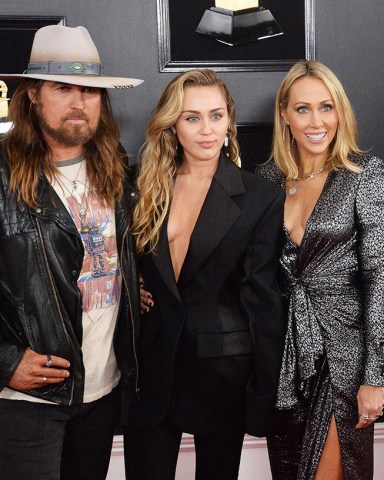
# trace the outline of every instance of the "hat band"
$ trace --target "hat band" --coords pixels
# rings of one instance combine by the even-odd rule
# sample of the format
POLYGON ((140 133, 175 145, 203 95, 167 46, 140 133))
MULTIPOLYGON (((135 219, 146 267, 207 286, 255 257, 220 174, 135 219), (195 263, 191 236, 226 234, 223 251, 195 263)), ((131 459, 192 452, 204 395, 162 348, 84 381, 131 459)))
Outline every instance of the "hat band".
POLYGON ((47 62, 38 62, 29 64, 26 73, 29 74, 41 74, 64 75, 95 75, 99 76, 103 75, 103 67, 100 63, 86 62, 60 62, 51 61, 47 62))

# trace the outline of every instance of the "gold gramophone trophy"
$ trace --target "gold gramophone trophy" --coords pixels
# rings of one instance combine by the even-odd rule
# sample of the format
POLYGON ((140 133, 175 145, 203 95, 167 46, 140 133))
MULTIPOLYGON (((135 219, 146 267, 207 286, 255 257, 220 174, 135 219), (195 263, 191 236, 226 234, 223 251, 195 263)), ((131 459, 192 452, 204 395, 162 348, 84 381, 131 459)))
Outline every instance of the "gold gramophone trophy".
POLYGON ((0 80, 0 119, 2 119, 8 117, 8 104, 9 98, 7 98, 8 88, 5 82, 0 80))
POLYGON ((231 46, 272 37, 283 34, 283 32, 270 11, 259 6, 259 0, 215 0, 215 7, 206 10, 196 30, 197 33, 203 34, 212 37, 218 41, 231 46))
POLYGON ((0 135, 5 133, 12 128, 12 122, 9 122, 7 118, 8 116, 8 101, 11 99, 7 98, 8 88, 5 82, 0 80, 0 135))

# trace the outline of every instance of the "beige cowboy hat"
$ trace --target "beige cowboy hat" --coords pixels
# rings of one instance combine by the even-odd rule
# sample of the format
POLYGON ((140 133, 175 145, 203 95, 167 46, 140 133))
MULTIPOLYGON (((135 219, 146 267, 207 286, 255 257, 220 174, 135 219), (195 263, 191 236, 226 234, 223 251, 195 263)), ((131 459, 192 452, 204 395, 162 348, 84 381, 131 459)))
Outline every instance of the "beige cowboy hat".
POLYGON ((40 79, 90 87, 124 89, 132 88, 142 83, 141 79, 105 76, 99 55, 95 45, 86 27, 80 26, 73 28, 60 25, 50 25, 41 28, 36 32, 32 46, 28 68, 23 74, 0 74, 0 78, 12 77, 40 79))

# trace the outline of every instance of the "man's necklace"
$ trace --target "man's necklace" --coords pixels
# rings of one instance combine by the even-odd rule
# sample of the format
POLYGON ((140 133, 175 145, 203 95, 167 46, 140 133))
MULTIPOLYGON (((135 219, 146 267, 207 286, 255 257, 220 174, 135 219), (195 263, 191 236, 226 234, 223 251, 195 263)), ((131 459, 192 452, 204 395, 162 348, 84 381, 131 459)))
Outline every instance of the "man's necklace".
MULTIPOLYGON (((77 189, 77 184, 73 187, 72 193, 69 189, 58 177, 57 180, 61 187, 67 191, 71 197, 76 202, 79 207, 78 217, 80 221, 80 233, 89 233, 89 227, 86 222, 86 219, 89 208, 89 199, 90 191, 87 185, 88 179, 86 178, 84 186, 84 191, 83 200, 80 202, 73 193, 73 191, 77 189)), ((69 181, 74 182, 68 179, 69 181)))
POLYGON ((318 173, 319 174, 325 170, 325 164, 320 170, 313 172, 309 173, 301 182, 298 181, 302 178, 289 179, 287 179, 293 182, 294 182, 294 184, 288 191, 288 195, 291 196, 295 195, 297 191, 297 189, 305 184, 315 177, 318 173), (300 183, 297 183, 295 182, 299 182, 300 183))
POLYGON ((73 192, 77 190, 78 186, 77 184, 79 175, 82 168, 82 166, 84 162, 84 156, 80 162, 78 170, 74 179, 73 180, 69 178, 61 171, 60 170, 60 175, 62 175, 66 180, 72 184, 72 191, 71 196, 73 193, 73 192))

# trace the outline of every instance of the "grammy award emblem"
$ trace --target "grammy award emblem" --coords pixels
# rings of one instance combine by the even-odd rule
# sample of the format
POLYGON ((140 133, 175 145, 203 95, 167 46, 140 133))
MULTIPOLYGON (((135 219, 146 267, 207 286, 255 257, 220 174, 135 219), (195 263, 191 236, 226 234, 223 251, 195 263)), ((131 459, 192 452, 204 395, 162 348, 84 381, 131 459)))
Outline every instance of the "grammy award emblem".
POLYGON ((215 0, 215 6, 205 11, 195 32, 212 37, 218 41, 231 46, 272 37, 283 34, 282 30, 270 11, 259 6, 259 0, 215 0))

